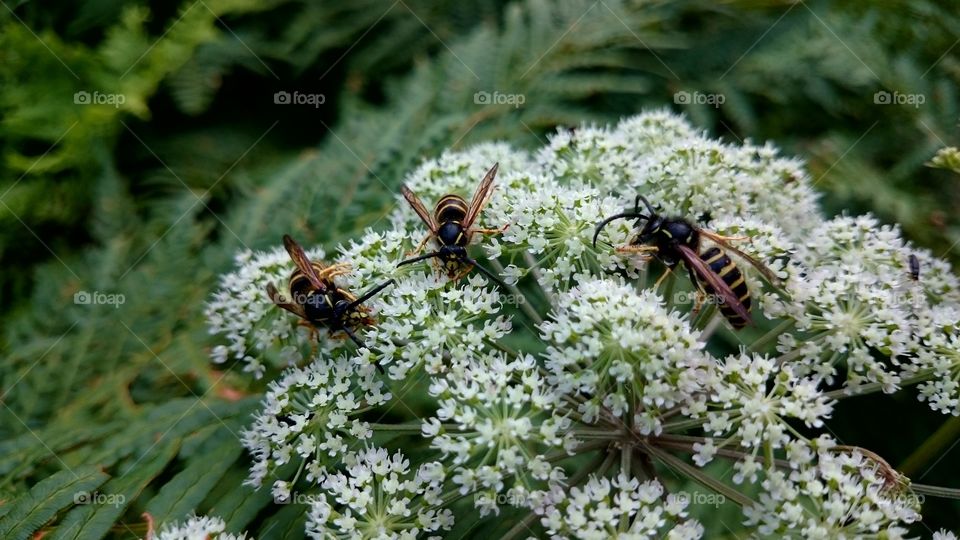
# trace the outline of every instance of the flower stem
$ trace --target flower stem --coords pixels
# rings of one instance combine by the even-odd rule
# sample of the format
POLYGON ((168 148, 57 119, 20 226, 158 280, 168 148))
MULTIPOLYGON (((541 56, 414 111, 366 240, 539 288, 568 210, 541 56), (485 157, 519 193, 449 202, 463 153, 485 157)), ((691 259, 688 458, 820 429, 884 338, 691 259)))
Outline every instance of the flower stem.
MULTIPOLYGON (((707 438, 693 437, 682 437, 670 435, 651 439, 650 443, 658 447, 669 448, 685 452, 694 453, 693 446, 693 442, 705 442, 707 438)), ((718 448, 715 455, 734 460, 741 460, 750 456, 751 454, 728 448, 718 448)), ((775 466, 784 469, 790 468, 790 464, 787 460, 774 458, 772 462, 775 466)))
POLYGON ((701 343, 706 343, 721 323, 722 315, 714 311, 711 306, 710 310, 709 319, 705 319, 708 321, 705 325, 698 338, 701 343))
MULTIPOLYGON (((420 433, 423 425, 422 423, 388 424, 375 423, 369 424, 371 430, 387 432, 416 433, 420 433)), ((441 424, 441 427, 446 430, 451 431, 461 431, 457 425, 453 424, 441 424)))
POLYGON ((550 310, 553 310, 556 301, 551 292, 542 285, 543 280, 539 268, 539 264, 528 251, 523 251, 523 257, 525 262, 528 266, 531 275, 550 305, 550 310))
MULTIPOLYGON (((629 477, 631 472, 631 460, 633 448, 628 443, 621 446, 621 464, 620 462, 621 474, 625 477, 629 477)), ((623 512, 620 516, 618 528, 619 532, 626 532, 629 522, 629 516, 627 512, 623 512)))
POLYGON ((935 486, 922 484, 910 483, 910 489, 916 493, 941 498, 960 500, 960 489, 935 486))
MULTIPOLYGON (((509 292, 519 301, 515 302, 523 313, 538 325, 542 323, 543 319, 531 305, 528 298, 514 285, 504 283, 509 292)), ((490 264, 498 274, 503 274, 504 268, 496 259, 489 259, 490 264)))
MULTIPOLYGON (((842 399, 850 397, 864 395, 881 391, 885 385, 882 383, 877 382, 865 384, 854 388, 842 388, 826 392, 823 395, 828 398, 833 399, 842 399)), ((913 376, 903 379, 899 384, 901 388, 922 382, 931 378, 934 374, 933 370, 924 370, 913 376)))
POLYGON ((939 427, 935 433, 928 438, 915 450, 905 460, 897 469, 907 476, 911 476, 930 461, 943 455, 948 446, 954 443, 960 435, 960 417, 952 417, 939 427))
POLYGON ((504 353, 512 358, 516 358, 519 357, 519 353, 515 350, 503 344, 498 341, 490 339, 485 339, 484 341, 491 346, 496 349, 504 353))
POLYGON ((771 342, 775 340, 784 332, 790 329, 794 325, 795 321, 792 319, 786 319, 778 325, 756 340, 746 349, 750 352, 757 352, 764 349, 771 342))
POLYGON ((689 477, 704 486, 724 496, 733 501, 742 507, 751 506, 755 502, 748 497, 682 460, 673 455, 645 442, 640 443, 649 454, 658 459, 666 465, 684 475, 689 477))
POLYGON ((524 533, 524 531, 532 532, 529 526, 534 522, 537 516, 534 512, 529 512, 523 519, 519 521, 502 536, 501 540, 510 540, 524 533))

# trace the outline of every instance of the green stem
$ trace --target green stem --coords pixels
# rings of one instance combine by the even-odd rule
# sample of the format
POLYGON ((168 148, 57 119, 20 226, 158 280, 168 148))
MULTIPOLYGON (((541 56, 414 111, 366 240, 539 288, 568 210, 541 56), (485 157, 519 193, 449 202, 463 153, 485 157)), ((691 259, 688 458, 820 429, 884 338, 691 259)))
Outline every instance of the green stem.
MULTIPOLYGON (((843 388, 826 392, 825 391, 824 396, 833 399, 842 399, 850 397, 871 394, 883 389, 884 384, 880 383, 868 383, 851 389, 843 388)), ((932 370, 925 370, 913 376, 904 379, 899 383, 901 388, 923 382, 931 378, 934 373, 932 370)))
MULTIPOLYGON (((574 455, 576 455, 584 453, 609 446, 609 440, 599 440, 582 444, 574 449, 574 455)), ((565 450, 558 450, 544 456, 544 459, 549 462, 557 461, 566 457, 573 457, 565 450)))
POLYGON ((909 488, 916 493, 935 497, 960 500, 960 489, 950 488, 921 484, 911 483, 909 488))
POLYGON ((915 450, 906 459, 897 469, 907 476, 912 476, 930 461, 943 455, 946 448, 960 437, 960 417, 952 417, 940 426, 935 433, 928 438, 915 450))
POLYGON ((529 252, 525 251, 523 253, 523 258, 529 269, 530 273, 537 285, 539 287, 548 303, 551 311, 553 310, 556 303, 556 301, 551 292, 542 285, 542 276, 541 276, 538 263, 529 252))
MULTIPOLYGON (((621 446, 621 464, 620 462, 621 474, 625 477, 629 477, 631 472, 631 459, 633 449, 631 445, 625 444, 621 446)), ((628 513, 624 512, 620 516, 618 527, 619 532, 626 532, 629 524, 629 518, 628 513)))
MULTIPOLYGON (((373 431, 398 432, 409 433, 411 432, 420 433, 422 429, 422 423, 389 424, 375 423, 368 424, 373 431)), ((448 431, 462 431, 456 424, 441 424, 442 428, 448 431)))
MULTIPOLYGON (((698 340, 702 343, 706 343, 722 322, 722 315, 715 310, 712 306, 707 308, 710 312, 709 318, 698 336, 698 340)), ((695 327, 699 326, 699 321, 693 326, 695 327)))
POLYGON ((757 352, 765 348, 771 342, 775 340, 783 333, 791 328, 796 323, 791 318, 783 321, 778 325, 756 340, 747 348, 748 352, 757 352))
POLYGON ((525 530, 530 533, 534 532, 530 529, 529 525, 533 523, 537 517, 535 513, 531 512, 518 522, 502 536, 501 540, 510 540, 524 533, 525 530))
MULTIPOLYGON (((514 285, 504 282, 510 293, 516 298, 520 300, 517 304, 521 311, 528 317, 538 325, 543 323, 543 319, 537 311, 531 306, 528 298, 514 285)), ((503 274, 504 268, 496 259, 488 259, 491 265, 498 274, 503 274)))
POLYGON ((517 358, 521 354, 517 351, 495 340, 485 339, 484 341, 491 346, 496 349, 504 353, 512 358, 517 358))
POLYGON ((664 424, 663 429, 664 432, 672 432, 700 426, 708 420, 705 418, 699 419, 695 418, 689 419, 689 418, 677 422, 664 424))
MULTIPOLYGON (((649 441, 657 447, 669 448, 684 452, 694 453, 692 442, 702 442, 700 441, 693 441, 671 440, 672 438, 659 438, 649 441)), ((742 460, 752 455, 744 452, 727 448, 718 448, 715 455, 725 458, 735 460, 742 460)), ((772 463, 782 469, 789 469, 791 464, 786 460, 774 458, 772 463)))
POLYGON ((699 469, 674 456, 673 455, 642 441, 640 443, 649 454, 658 459, 667 466, 676 470, 682 474, 688 476, 702 485, 724 496, 733 501, 742 507, 750 506, 754 504, 753 500, 718 480, 706 474, 699 469))

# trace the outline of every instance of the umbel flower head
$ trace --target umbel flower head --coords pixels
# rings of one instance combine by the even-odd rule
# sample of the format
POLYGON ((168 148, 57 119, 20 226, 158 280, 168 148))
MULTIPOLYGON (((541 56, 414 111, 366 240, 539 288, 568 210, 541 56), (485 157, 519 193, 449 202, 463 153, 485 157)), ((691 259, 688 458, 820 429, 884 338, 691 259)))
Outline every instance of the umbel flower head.
POLYGON ((452 511, 443 508, 442 488, 445 477, 444 467, 437 462, 424 463, 415 471, 411 471, 409 461, 400 452, 389 455, 385 449, 368 448, 348 455, 344 458, 344 471, 326 475, 321 485, 321 494, 310 506, 306 528, 308 536, 319 539, 332 538, 389 538, 416 539, 423 534, 449 529, 453 524, 452 511))
POLYGON ((248 540, 246 533, 236 534, 225 532, 226 524, 221 518, 213 516, 191 516, 185 522, 164 524, 156 535, 148 535, 147 540, 248 540))
POLYGON ((938 411, 960 415, 960 286, 948 266, 869 216, 826 218, 820 214, 810 180, 797 160, 781 157, 773 146, 729 145, 710 139, 673 113, 657 111, 622 120, 617 126, 587 126, 557 133, 544 148, 529 153, 503 144, 486 144, 425 161, 403 180, 430 207, 449 192, 468 200, 480 179, 497 162, 496 190, 468 233, 470 256, 503 280, 502 286, 476 270, 455 282, 429 262, 398 266, 425 237, 427 251, 439 248, 425 223, 402 198, 379 228, 327 248, 326 264, 348 263, 351 270, 334 278, 340 287, 359 292, 393 278, 394 286, 365 303, 375 324, 356 329, 363 346, 316 331, 266 302, 267 283, 282 283, 294 266, 280 250, 243 254, 208 306, 211 330, 222 337, 213 359, 270 377, 261 407, 243 436, 253 459, 248 485, 271 490, 278 501, 309 505, 306 533, 315 538, 397 538, 442 535, 457 524, 487 515, 482 524, 494 537, 547 536, 561 538, 711 537, 709 511, 681 497, 693 481, 741 510, 747 535, 837 537, 901 535, 920 516, 907 479, 882 468, 877 454, 830 439, 828 425, 837 402, 860 394, 918 386, 918 398, 938 411), (638 194, 650 200, 652 212, 739 240, 703 239, 691 256, 716 247, 736 265, 750 296, 722 296, 723 301, 751 302, 750 327, 736 331, 702 283, 705 271, 648 249, 643 255, 616 248, 640 242, 633 219, 611 222, 593 242, 597 223, 633 208, 638 194), (732 463, 733 475, 719 475, 711 462, 732 463))

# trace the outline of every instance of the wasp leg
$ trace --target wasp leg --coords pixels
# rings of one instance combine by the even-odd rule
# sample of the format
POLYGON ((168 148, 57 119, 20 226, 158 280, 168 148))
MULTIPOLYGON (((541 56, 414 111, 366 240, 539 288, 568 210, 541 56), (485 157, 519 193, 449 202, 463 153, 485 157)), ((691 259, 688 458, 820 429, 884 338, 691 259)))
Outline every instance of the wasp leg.
POLYGON ((490 229, 488 228, 475 228, 471 229, 471 233, 478 233, 488 235, 498 235, 503 233, 509 228, 510 224, 507 224, 499 228, 490 229))
POLYGON ((331 279, 335 277, 348 274, 351 270, 351 265, 348 263, 337 263, 326 268, 317 275, 322 279, 331 279))
POLYGON ((428 242, 433 236, 432 233, 425 236, 424 238, 414 250, 406 253, 405 257, 409 258, 414 256, 420 253, 424 248, 428 242))
POLYGON ((155 536, 155 521, 152 515, 148 512, 144 512, 141 516, 146 520, 147 528, 146 537, 145 535, 146 540, 154 540, 155 536))
POLYGON ((700 230, 701 235, 715 241, 722 242, 745 241, 751 240, 749 236, 727 236, 721 235, 711 231, 700 230))
POLYGON ((704 303, 705 298, 705 294, 702 290, 698 289, 696 293, 695 304, 690 314, 694 317, 698 315, 704 303))
POLYGON ((317 327, 305 320, 301 319, 298 324, 307 328, 308 330, 308 339, 311 344, 311 354, 313 357, 317 356, 319 349, 318 347, 320 339, 319 329, 317 327))
POLYGON ((654 252, 658 251, 658 248, 656 246, 630 245, 620 246, 616 248, 616 251, 620 253, 632 253, 636 254, 654 252))
POLYGON ((661 276, 656 282, 654 285, 653 290, 657 290, 665 279, 671 274, 672 274, 672 269, 668 267, 667 267, 663 274, 661 276))

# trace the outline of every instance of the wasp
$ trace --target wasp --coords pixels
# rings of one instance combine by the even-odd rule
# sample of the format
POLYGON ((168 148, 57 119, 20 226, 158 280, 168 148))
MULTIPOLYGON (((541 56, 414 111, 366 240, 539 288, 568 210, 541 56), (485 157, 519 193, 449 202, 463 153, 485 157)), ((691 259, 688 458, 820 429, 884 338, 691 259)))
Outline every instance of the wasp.
POLYGON ((751 323, 751 295, 742 273, 725 251, 730 251, 751 264, 771 283, 778 283, 776 276, 763 264, 730 244, 730 242, 747 238, 723 236, 696 226, 686 219, 665 217, 659 214, 643 196, 637 196, 633 210, 611 216, 597 225, 593 239, 594 247, 601 231, 609 223, 618 219, 636 219, 636 233, 628 245, 617 248, 620 253, 653 253, 668 269, 656 283, 656 289, 666 276, 681 262, 685 264, 692 282, 698 290, 698 298, 694 312, 698 311, 704 295, 713 295, 718 300, 720 312, 735 329, 739 329, 751 323), (701 252, 701 238, 707 238, 723 248, 713 247, 701 252), (649 215, 641 213, 639 205, 642 200, 649 215))
POLYGON ((506 230, 507 226, 497 229, 476 228, 474 224, 492 195, 498 164, 494 164, 481 181, 469 204, 460 196, 453 194, 447 194, 438 201, 432 214, 428 210, 416 194, 405 185, 401 187, 401 193, 430 231, 413 252, 408 254, 410 258, 399 263, 397 267, 436 257, 440 262, 440 268, 450 279, 457 281, 466 275, 475 267, 490 279, 505 287, 500 278, 470 257, 467 252, 467 247, 475 234, 500 234, 506 230), (417 256, 432 238, 439 246, 437 250, 423 255, 417 256))
POLYGON ((298 316, 313 329, 326 328, 332 335, 341 331, 360 347, 365 346, 355 333, 355 329, 375 324, 368 311, 362 304, 393 283, 393 278, 374 287, 359 297, 336 285, 333 278, 348 273, 349 265, 341 263, 328 266, 318 261, 311 261, 301 246, 288 235, 283 235, 283 244, 296 267, 289 279, 289 298, 282 297, 273 282, 267 285, 268 296, 277 306, 298 316))

